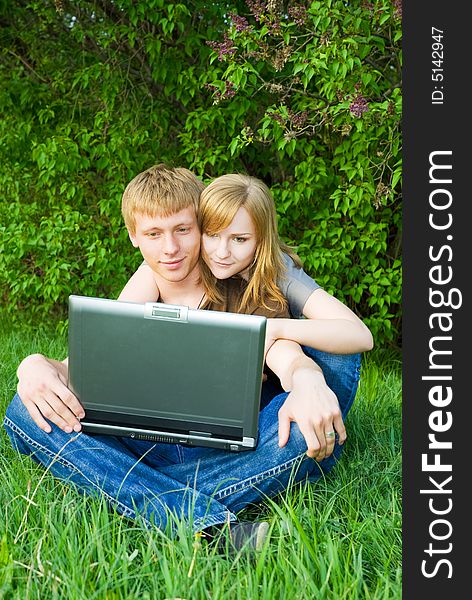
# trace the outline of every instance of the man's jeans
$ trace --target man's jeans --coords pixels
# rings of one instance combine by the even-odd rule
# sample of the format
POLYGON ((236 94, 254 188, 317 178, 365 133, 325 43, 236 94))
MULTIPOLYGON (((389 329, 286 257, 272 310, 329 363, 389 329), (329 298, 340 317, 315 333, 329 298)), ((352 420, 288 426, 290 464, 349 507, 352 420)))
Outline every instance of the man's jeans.
MULTIPOLYGON (((21 453, 30 454, 33 459, 47 467, 55 476, 72 483, 91 494, 101 494, 123 515, 132 518, 142 518, 147 525, 154 524, 163 529, 181 519, 187 520, 194 531, 235 519, 238 511, 286 489, 290 483, 304 480, 315 481, 333 467, 342 449, 337 443, 333 455, 320 463, 306 456, 306 443, 296 424, 292 423, 289 441, 284 448, 278 448, 278 412, 288 393, 280 393, 270 400, 267 395, 275 393, 265 390, 259 422, 259 441, 255 450, 237 453, 214 449, 134 440, 123 437, 66 433, 51 423, 52 432, 47 434, 34 423, 17 394, 6 411, 4 424, 13 446, 21 453)), ((357 389, 360 370, 360 355, 333 355, 305 348, 305 352, 316 360, 323 370, 327 383, 336 394, 344 417, 352 405, 357 389)))

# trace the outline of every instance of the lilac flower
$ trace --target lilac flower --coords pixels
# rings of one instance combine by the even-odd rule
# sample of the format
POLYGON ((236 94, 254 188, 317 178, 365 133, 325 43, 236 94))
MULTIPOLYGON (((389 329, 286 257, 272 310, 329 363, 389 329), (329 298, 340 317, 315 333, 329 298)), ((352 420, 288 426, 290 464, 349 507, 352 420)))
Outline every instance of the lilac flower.
POLYGON ((266 2, 259 0, 246 0, 246 4, 255 18, 257 22, 261 22, 261 18, 262 18, 267 9, 266 2))
POLYGON ((270 20, 267 24, 268 30, 271 35, 276 35, 280 33, 281 29, 281 24, 279 20, 277 19, 272 19, 274 20, 270 20))
POLYGON ((234 13, 229 13, 229 16, 237 32, 241 32, 245 31, 250 28, 247 19, 234 13))
POLYGON ((288 115, 289 113, 289 118, 292 125, 295 129, 301 129, 305 124, 308 118, 308 111, 304 111, 297 113, 292 112, 289 108, 288 115))
POLYGON ((229 37, 227 32, 225 32, 222 42, 211 41, 207 41, 206 44, 211 47, 214 51, 218 53, 218 61, 224 61, 228 57, 230 57, 235 54, 237 49, 233 45, 232 41, 229 37))
POLYGON ((367 100, 360 94, 358 94, 351 103, 349 108, 352 115, 359 118, 361 117, 363 113, 368 112, 369 108, 367 100))
POLYGON ((282 126, 286 125, 285 124, 285 119, 281 114, 276 112, 272 112, 271 114, 270 112, 270 118, 275 121, 279 123, 282 126))
POLYGON ((402 18, 402 0, 393 0, 392 2, 395 16, 399 18, 402 18))
POLYGON ((306 23, 306 16, 307 10, 305 6, 301 5, 295 5, 288 8, 288 12, 290 16, 297 25, 302 26, 306 23))
POLYGON ((226 99, 233 98, 236 94, 236 90, 235 86, 232 82, 226 81, 225 84, 225 89, 222 93, 217 86, 210 83, 206 83, 204 87, 206 87, 213 94, 214 98, 214 104, 218 104, 221 100, 226 99))
POLYGON ((235 86, 232 82, 226 81, 225 84, 225 90, 222 97, 225 99, 233 98, 236 94, 236 90, 235 86))

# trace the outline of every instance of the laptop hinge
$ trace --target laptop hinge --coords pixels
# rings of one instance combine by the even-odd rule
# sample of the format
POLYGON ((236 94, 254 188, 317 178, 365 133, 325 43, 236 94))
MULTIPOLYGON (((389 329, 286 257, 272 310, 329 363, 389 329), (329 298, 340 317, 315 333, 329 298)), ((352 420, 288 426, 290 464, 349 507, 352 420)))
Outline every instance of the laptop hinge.
POLYGON ((209 438, 207 437, 212 437, 212 433, 211 432, 195 431, 190 430, 189 433, 189 435, 197 436, 202 437, 209 438))
POLYGON ((181 322, 188 322, 188 307, 186 306, 172 305, 160 303, 147 302, 144 307, 144 318, 151 319, 165 320, 181 322))

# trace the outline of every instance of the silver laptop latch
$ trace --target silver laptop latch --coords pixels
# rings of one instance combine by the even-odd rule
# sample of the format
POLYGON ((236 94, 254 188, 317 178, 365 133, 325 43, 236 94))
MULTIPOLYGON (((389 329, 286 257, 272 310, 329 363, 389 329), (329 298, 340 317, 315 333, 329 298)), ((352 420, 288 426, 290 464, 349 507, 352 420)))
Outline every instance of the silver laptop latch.
POLYGON ((184 322, 188 322, 188 307, 184 306, 172 305, 160 303, 145 303, 144 314, 144 318, 177 321, 184 322))

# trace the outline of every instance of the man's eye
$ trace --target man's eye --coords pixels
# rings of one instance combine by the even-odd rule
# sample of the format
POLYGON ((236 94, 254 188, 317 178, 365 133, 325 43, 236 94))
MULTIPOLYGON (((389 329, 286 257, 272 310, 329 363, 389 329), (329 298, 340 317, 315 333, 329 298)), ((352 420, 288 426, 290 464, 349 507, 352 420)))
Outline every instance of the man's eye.
POLYGON ((187 227, 183 227, 176 230, 180 233, 188 233, 190 230, 191 229, 187 227))

